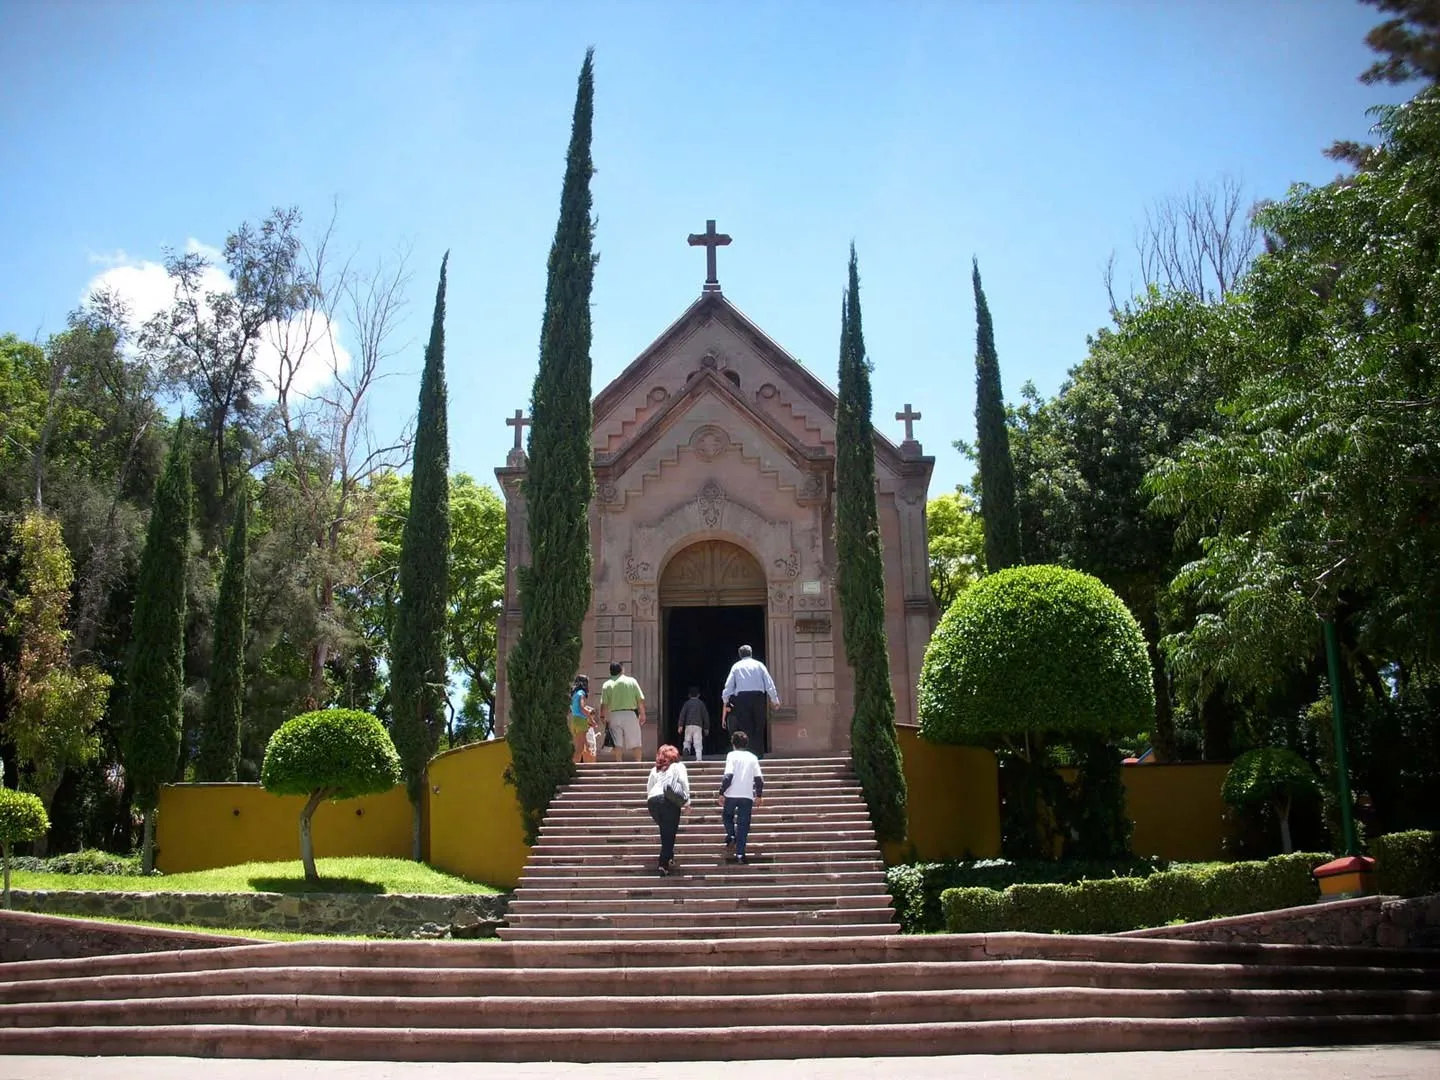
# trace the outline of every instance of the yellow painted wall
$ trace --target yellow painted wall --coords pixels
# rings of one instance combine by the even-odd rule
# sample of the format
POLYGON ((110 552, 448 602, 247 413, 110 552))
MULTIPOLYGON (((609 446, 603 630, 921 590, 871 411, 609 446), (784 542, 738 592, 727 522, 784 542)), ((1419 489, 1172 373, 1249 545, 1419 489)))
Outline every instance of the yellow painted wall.
POLYGON ((884 845, 885 860, 891 864, 917 859, 926 860, 994 857, 1000 855, 1000 815, 997 766, 994 754, 987 749, 935 744, 921 739, 917 727, 896 725, 908 791, 908 837, 904 843, 884 845))
MULTIPOLYGON (((271 795, 256 783, 171 784, 161 788, 157 825, 157 866, 165 872, 176 873, 251 862, 299 860, 299 816, 305 802, 304 797, 271 795)), ((403 786, 398 786, 383 794, 320 804, 312 819, 316 857, 368 855, 410 857, 413 814, 403 786)))
POLYGON ((429 768, 429 862, 440 869, 501 888, 515 886, 531 849, 524 843, 523 827, 515 790, 504 782, 503 775, 512 760, 508 744, 503 739, 467 745, 434 757, 429 768))
POLYGON ((1159 856, 1174 861, 1211 861, 1224 859, 1223 843, 1228 833, 1225 817, 1226 805, 1221 796, 1221 788, 1229 763, 1130 764, 1121 770, 1126 793, 1127 812, 1135 824, 1132 840, 1134 854, 1159 856))

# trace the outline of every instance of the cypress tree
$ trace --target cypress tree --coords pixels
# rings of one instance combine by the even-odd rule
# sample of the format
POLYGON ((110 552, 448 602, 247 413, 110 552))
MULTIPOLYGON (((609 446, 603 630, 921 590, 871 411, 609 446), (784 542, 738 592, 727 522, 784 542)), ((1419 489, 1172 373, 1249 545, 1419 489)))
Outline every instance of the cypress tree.
POLYGON ((444 364, 444 323, 448 252, 443 259, 421 382, 409 510, 402 534, 398 574, 399 596, 391 654, 392 736, 400 757, 413 812, 412 851, 414 859, 421 858, 420 809, 429 758, 435 753, 443 726, 449 652, 446 631, 450 538, 447 397, 444 364))
POLYGON ((591 556, 588 509, 593 492, 590 301, 595 263, 590 187, 593 102, 593 50, 588 50, 580 73, 558 222, 550 254, 538 373, 534 382, 528 472, 524 483, 532 564, 520 571, 521 630, 507 665, 511 694, 511 712, 507 735, 513 762, 508 778, 515 785, 528 836, 533 839, 554 791, 571 777, 573 745, 566 721, 567 691, 579 666, 582 622, 591 598, 591 556))
POLYGON ((136 805, 144 815, 142 866, 147 873, 153 869, 155 817, 160 786, 174 778, 181 741, 183 717, 186 576, 192 499, 186 428, 183 420, 178 424, 156 492, 137 578, 128 679, 128 712, 124 738, 124 761, 136 805))
POLYGON ((1015 488, 1014 469, 1009 443, 1001 381, 992 321, 976 260, 972 263, 977 325, 976 380, 976 417, 980 487, 980 506, 983 525, 987 570, 994 572, 1023 563, 1020 527, 1015 488))
POLYGON ((241 740, 245 691, 245 648, 247 609, 248 498, 243 480, 239 486, 235 515, 218 593, 211 672, 200 733, 195 776, 200 781, 232 781, 236 779, 241 740))
POLYGON ((849 265, 849 284, 843 304, 836 428, 836 547, 838 559, 838 589, 846 657, 854 676, 854 711, 851 724, 851 755, 879 840, 898 841, 906 835, 907 791, 894 723, 895 703, 891 686, 885 623, 884 573, 876 500, 876 481, 870 371, 863 338, 857 260, 852 243, 849 265))

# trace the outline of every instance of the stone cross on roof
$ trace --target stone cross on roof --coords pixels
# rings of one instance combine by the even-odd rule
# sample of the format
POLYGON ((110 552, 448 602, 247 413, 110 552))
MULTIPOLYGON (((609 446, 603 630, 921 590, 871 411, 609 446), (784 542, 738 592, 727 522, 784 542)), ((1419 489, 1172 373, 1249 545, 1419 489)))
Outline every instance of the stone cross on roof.
POLYGON ((702 290, 708 292, 719 292, 720 288, 717 275, 716 247, 729 245, 732 241, 729 235, 716 233, 715 219, 708 219, 705 234, 689 234, 688 241, 689 246, 704 246, 707 250, 707 276, 702 290))
POLYGON ((525 459, 525 453, 522 445, 523 429, 533 424, 533 420, 529 417, 524 416, 523 410, 517 409, 512 417, 506 418, 505 425, 515 428, 515 437, 514 446, 507 456, 507 463, 512 466, 519 465, 523 466, 525 459))
POLYGON ((913 427, 913 422, 922 418, 921 412, 912 411, 911 403, 906 403, 903 412, 895 413, 895 420, 905 422, 905 442, 914 442, 913 427))

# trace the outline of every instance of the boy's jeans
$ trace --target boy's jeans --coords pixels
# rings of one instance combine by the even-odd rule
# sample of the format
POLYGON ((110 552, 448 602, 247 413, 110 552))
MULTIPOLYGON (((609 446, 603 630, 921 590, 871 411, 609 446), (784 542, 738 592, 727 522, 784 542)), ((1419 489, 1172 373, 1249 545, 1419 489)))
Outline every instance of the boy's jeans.
POLYGON ((746 843, 750 828, 753 805, 752 799, 726 797, 724 803, 722 815, 726 833, 727 844, 733 843, 736 857, 743 857, 746 852, 746 843))
POLYGON ((694 760, 698 762, 703 760, 703 735, 701 726, 687 725, 684 730, 682 753, 690 753, 693 745, 694 760))

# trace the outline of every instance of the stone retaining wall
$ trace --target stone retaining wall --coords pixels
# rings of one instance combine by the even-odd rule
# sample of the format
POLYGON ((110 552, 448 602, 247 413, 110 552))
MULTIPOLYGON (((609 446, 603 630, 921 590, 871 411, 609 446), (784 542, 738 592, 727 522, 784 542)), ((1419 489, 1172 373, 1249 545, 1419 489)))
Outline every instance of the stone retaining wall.
POLYGON ((1249 915, 1133 931, 1115 936, 1163 938, 1177 940, 1272 943, 1281 944, 1440 948, 1440 894, 1427 897, 1404 899, 1395 897, 1375 896, 1328 902, 1249 915))
POLYGON ((211 893, 122 892, 13 890, 12 906, 15 910, 55 915, 98 916, 206 927, 218 927, 403 938, 494 937, 508 905, 509 894, 478 895, 211 893))
POLYGON ((253 939, 101 922, 0 910, 0 963, 177 950, 228 947, 255 943, 253 939))

